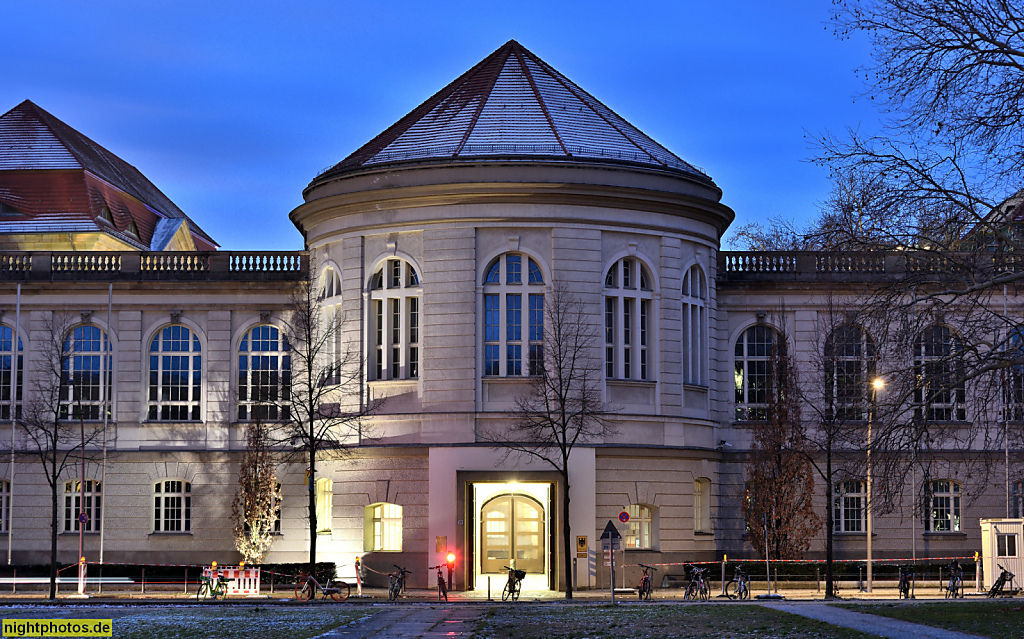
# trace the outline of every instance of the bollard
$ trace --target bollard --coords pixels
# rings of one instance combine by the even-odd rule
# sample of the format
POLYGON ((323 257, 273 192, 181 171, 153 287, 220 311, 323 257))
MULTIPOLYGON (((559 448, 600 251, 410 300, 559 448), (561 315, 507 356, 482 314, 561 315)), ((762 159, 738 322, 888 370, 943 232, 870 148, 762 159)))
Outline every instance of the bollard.
POLYGON ((273 595, 275 591, 274 589, 275 585, 274 576, 275 576, 273 572, 271 572, 270 575, 270 590, 272 595, 273 595))
POLYGON ((146 591, 145 568, 143 566, 142 570, 141 587, 143 597, 146 593, 146 591))
POLYGON ((778 594, 778 568, 776 565, 774 572, 774 574, 775 594, 778 594))
POLYGON ((360 562, 360 558, 357 556, 355 560, 355 573, 357 584, 357 596, 362 597, 361 568, 360 562))
POLYGON ((815 565, 816 575, 816 592, 820 592, 821 588, 820 579, 820 567, 817 565, 815 565))
POLYGON ((489 575, 487 578, 487 597, 488 601, 491 601, 491 578, 489 575))
POLYGON ((184 588, 184 592, 186 596, 188 593, 188 568, 186 568, 185 571, 184 588))
POLYGON ((724 595, 726 594, 725 588, 726 586, 726 561, 727 555, 723 555, 723 559, 721 562, 721 579, 722 587, 721 594, 724 595))

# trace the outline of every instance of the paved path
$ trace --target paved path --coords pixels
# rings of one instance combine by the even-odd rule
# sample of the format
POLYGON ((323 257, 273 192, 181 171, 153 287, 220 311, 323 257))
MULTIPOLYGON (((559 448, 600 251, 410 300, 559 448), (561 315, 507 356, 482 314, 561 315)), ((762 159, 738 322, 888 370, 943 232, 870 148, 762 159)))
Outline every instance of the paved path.
POLYGON ((891 639, 955 639, 976 636, 880 616, 857 612, 822 603, 809 603, 763 603, 765 607, 821 621, 833 625, 851 629, 891 639))
MULTIPOLYGON (((476 625, 476 620, 484 610, 473 606, 450 606, 418 605, 404 606, 388 605, 385 610, 378 611, 367 619, 330 631, 317 639, 362 639, 370 637, 388 639, 403 639, 453 637, 469 637, 476 625)), ((366 613, 371 614, 372 609, 368 609, 366 613)))

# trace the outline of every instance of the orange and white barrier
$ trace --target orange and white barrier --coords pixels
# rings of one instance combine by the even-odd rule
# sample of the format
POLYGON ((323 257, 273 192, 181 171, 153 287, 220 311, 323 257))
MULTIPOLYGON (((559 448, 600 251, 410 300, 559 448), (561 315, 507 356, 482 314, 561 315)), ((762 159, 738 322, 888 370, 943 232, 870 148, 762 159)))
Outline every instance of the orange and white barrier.
POLYGON ((260 568, 247 568, 203 567, 203 576, 210 579, 216 579, 217 574, 227 579, 227 595, 260 595, 260 568))

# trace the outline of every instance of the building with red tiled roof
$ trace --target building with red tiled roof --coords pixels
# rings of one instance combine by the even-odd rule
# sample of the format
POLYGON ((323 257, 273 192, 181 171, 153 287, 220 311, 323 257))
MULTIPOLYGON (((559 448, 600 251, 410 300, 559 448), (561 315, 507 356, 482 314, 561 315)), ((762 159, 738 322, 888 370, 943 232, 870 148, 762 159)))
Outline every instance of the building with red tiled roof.
POLYGON ((0 117, 0 250, 117 250, 140 251, 213 251, 218 244, 187 216, 137 169, 32 102, 26 100, 0 117))

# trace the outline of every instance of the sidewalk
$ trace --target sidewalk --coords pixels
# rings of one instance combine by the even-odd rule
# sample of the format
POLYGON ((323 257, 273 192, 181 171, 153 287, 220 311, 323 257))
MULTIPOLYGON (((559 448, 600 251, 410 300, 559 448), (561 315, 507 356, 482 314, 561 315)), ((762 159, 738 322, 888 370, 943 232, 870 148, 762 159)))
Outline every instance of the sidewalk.
POLYGON ((764 607, 824 622, 829 624, 891 639, 953 639, 976 636, 890 618, 857 612, 824 603, 798 602, 800 603, 761 603, 764 607))

